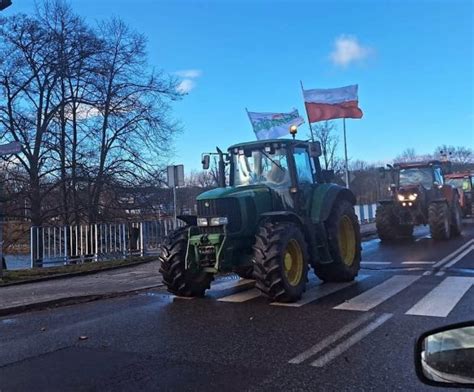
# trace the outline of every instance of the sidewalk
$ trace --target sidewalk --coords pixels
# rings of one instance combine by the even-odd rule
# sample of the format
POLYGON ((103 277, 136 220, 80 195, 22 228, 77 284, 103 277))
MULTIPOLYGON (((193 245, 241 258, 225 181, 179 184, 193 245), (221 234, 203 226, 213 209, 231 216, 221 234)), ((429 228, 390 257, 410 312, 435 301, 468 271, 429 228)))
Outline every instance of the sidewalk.
POLYGON ((154 261, 132 267, 116 269, 83 276, 50 280, 41 282, 10 286, 0 288, 0 316, 30 309, 47 307, 66 303, 85 302, 99 298, 116 296, 124 293, 156 287, 162 285, 158 261, 154 261))

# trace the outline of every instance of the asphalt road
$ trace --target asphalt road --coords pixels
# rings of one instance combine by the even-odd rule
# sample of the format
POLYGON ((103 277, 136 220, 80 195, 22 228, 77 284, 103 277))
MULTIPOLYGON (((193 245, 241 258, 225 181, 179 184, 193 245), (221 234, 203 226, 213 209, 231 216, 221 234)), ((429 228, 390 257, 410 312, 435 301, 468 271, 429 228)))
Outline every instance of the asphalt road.
POLYGON ((440 390, 422 385, 415 376, 413 361, 413 341, 424 331, 446 324, 474 319, 474 226, 472 222, 466 226, 462 237, 441 243, 433 242, 424 228, 416 230, 414 241, 382 245, 377 238, 363 243, 363 269, 354 284, 321 284, 311 273, 308 291, 300 302, 291 306, 269 303, 252 288, 253 282, 230 279, 216 282, 206 299, 178 299, 162 290, 145 291, 131 296, 0 318, 0 391, 137 390, 178 391, 409 391, 440 390))

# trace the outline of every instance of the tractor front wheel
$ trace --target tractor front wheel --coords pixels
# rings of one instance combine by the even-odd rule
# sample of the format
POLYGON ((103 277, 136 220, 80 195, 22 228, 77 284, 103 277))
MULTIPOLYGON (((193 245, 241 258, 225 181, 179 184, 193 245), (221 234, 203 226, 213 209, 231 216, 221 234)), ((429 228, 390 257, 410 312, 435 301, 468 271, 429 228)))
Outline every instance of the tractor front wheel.
POLYGON ((345 200, 333 206, 333 209, 326 223, 328 238, 329 248, 333 261, 328 264, 318 264, 315 273, 321 280, 331 282, 344 282, 353 280, 357 275, 360 268, 361 252, 361 240, 359 223, 352 204, 345 200))
POLYGON ((386 205, 382 204, 377 207, 376 214, 376 227, 377 233, 381 241, 392 241, 397 239, 399 234, 399 225, 397 221, 396 217, 393 211, 393 205, 386 205))
POLYGON ((450 212, 447 203, 430 203, 428 211, 428 220, 430 228, 431 235, 434 240, 445 240, 449 239, 451 235, 450 212))
POLYGON ((188 231, 189 227, 185 227, 172 232, 164 241, 160 247, 160 252, 159 259, 161 264, 160 271, 163 277, 163 281, 167 287, 169 292, 179 296, 188 297, 200 297, 204 295, 206 289, 209 289, 211 281, 213 280, 213 275, 202 271, 197 272, 193 272, 185 268, 185 262, 188 239, 188 231))
POLYGON ((261 225, 257 234, 255 245, 253 246, 254 276, 256 280, 256 287, 262 291, 271 301, 286 302, 293 302, 299 300, 305 290, 307 278, 309 256, 308 258, 306 241, 302 232, 296 224, 289 222, 282 222, 276 223, 266 222, 261 225))

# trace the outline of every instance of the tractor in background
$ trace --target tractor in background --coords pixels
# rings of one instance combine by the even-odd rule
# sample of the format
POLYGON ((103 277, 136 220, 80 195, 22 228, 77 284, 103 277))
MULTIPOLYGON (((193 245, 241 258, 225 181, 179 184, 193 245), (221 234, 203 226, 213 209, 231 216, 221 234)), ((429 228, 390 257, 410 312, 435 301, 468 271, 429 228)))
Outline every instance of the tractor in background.
POLYGON ((464 217, 470 215, 470 216, 474 215, 474 207, 473 203, 474 189, 474 176, 469 172, 458 172, 456 173, 450 173, 445 176, 447 184, 451 185, 457 188, 460 196, 460 202, 464 217))
MULTIPOLYGON (((308 270, 311 266, 319 278, 328 282, 343 282, 353 280, 359 272, 361 257, 361 240, 359 223, 354 210, 356 199, 352 191, 329 182, 332 173, 321 169, 319 159, 321 148, 319 143, 291 139, 263 140, 232 145, 225 153, 217 149, 219 161, 219 187, 203 193, 197 197, 197 216, 179 216, 187 225, 170 234, 161 245, 160 258, 163 281, 171 293, 181 296, 203 296, 217 273, 236 272, 242 277, 255 279, 257 288, 272 301, 291 302, 299 300, 305 291, 308 270), (225 172, 228 168, 229 180, 227 185, 225 172)), ((207 153, 203 158, 203 169, 209 168, 210 157, 207 153)))
MULTIPOLYGON (((390 192, 392 196, 388 199, 380 200, 376 213, 376 227, 379 238, 383 241, 391 241, 403 237, 412 237, 414 226, 419 225, 429 225, 432 238, 436 240, 446 240, 453 236, 460 235, 462 228, 462 213, 458 189, 445 183, 444 171, 449 167, 449 162, 444 162, 433 160, 425 162, 399 163, 392 166, 388 164, 391 178, 390 192)), ((381 168, 382 177, 386 175, 387 170, 381 168)))

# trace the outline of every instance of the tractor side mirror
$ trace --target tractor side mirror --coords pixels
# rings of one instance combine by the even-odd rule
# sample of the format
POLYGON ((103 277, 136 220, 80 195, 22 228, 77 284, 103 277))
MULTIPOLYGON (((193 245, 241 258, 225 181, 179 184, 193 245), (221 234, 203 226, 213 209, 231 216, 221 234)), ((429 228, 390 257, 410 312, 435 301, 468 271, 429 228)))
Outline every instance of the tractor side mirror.
POLYGON ((204 170, 208 170, 210 166, 210 155, 206 154, 202 156, 202 166, 204 170))
POLYGON ((322 154, 321 145, 319 141, 317 141, 309 143, 309 153, 312 158, 317 158, 321 156, 322 154))
POLYGON ((322 177, 325 183, 330 183, 334 182, 335 176, 334 170, 322 170, 321 175, 322 173, 322 177))
POLYGON ((384 168, 385 167, 379 167, 378 170, 380 178, 383 179, 386 177, 386 172, 384 168))

